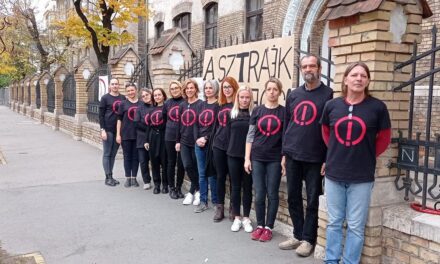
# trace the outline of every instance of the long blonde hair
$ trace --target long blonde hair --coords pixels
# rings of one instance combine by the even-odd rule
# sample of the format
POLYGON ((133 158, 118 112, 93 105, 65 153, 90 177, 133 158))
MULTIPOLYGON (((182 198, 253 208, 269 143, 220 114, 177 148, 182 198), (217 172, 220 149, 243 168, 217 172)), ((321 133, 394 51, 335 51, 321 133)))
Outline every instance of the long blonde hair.
POLYGON ((235 97, 233 107, 230 113, 231 117, 231 119, 233 119, 237 118, 240 109, 239 106, 239 96, 240 92, 244 91, 248 91, 250 95, 250 99, 249 110, 249 114, 252 114, 252 111, 254 107, 253 93, 251 88, 250 87, 246 85, 247 86, 241 86, 237 91, 235 95, 235 97))

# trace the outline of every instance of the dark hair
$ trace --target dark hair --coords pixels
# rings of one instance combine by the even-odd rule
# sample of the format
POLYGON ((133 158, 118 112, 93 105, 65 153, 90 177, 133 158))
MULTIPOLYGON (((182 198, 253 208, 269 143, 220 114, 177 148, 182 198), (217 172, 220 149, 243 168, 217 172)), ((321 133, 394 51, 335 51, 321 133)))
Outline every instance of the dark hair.
MULTIPOLYGON (((354 68, 358 66, 362 67, 366 72, 367 74, 368 80, 371 80, 370 71, 368 67, 365 63, 361 62, 356 62, 351 64, 346 68, 346 69, 344 73, 341 85, 341 88, 342 96, 345 97, 347 96, 347 87, 344 82, 345 82, 345 79, 354 68)), ((369 96, 369 83, 365 88, 364 92, 366 96, 369 96)))
POLYGON ((302 64, 303 59, 312 57, 316 58, 318 68, 321 68, 321 59, 317 56, 313 54, 308 54, 304 56, 300 59, 300 67, 302 64))
POLYGON ((223 91, 223 87, 225 82, 228 82, 231 86, 233 88, 233 92, 232 97, 234 101, 234 99, 236 94, 239 88, 239 85, 235 79, 231 76, 226 76, 222 81, 220 87, 219 95, 218 98, 218 102, 220 106, 225 104, 227 103, 227 99, 224 94, 223 91))
POLYGON ((164 101, 167 99, 166 91, 165 93, 164 89, 160 88, 154 88, 152 91, 152 101, 155 106, 156 104, 156 102, 154 100, 154 92, 158 90, 159 91, 161 92, 164 98, 163 102, 164 101))

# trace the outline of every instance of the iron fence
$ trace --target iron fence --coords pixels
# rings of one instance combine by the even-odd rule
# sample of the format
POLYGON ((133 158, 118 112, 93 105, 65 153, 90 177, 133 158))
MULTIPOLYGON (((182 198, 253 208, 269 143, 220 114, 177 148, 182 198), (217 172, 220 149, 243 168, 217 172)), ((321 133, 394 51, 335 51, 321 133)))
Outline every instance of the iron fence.
POLYGON ((46 86, 47 94, 47 108, 49 112, 53 113, 55 108, 55 83, 53 78, 50 78, 49 81, 46 86))
POLYGON ((87 117, 90 122, 99 123, 99 108, 100 100, 99 95, 100 97, 99 90, 99 76, 103 76, 108 75, 109 81, 111 78, 111 72, 108 65, 103 65, 95 70, 89 79, 87 83, 88 102, 87 107, 87 117))
POLYGON ((41 107, 41 92, 40 85, 39 81, 37 81, 36 88, 36 105, 37 109, 40 109, 41 107))
POLYGON ((63 113, 66 115, 74 117, 76 113, 76 85, 75 81, 74 76, 72 73, 68 73, 63 82, 63 113))

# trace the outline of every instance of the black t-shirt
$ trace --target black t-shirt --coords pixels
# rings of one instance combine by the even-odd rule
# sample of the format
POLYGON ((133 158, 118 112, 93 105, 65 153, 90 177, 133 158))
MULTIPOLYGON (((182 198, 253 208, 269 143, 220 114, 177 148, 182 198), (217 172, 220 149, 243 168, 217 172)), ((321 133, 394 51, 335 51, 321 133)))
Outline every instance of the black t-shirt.
POLYGON ((252 160, 267 162, 277 161, 281 161, 282 142, 283 126, 285 118, 285 107, 280 105, 273 109, 266 108, 264 105, 259 105, 253 111, 250 120, 250 125, 255 125, 255 136, 252 144, 251 155, 252 160))
POLYGON ((100 127, 110 132, 116 133, 117 115, 120 103, 125 100, 124 95, 112 96, 109 92, 101 97, 99 108, 99 121, 100 127))
POLYGON ((179 128, 176 139, 176 142, 183 144, 187 146, 193 147, 195 146, 194 129, 195 124, 197 121, 197 115, 196 111, 202 101, 198 100, 190 104, 186 101, 182 102, 179 106, 180 120, 179 124, 179 128))
POLYGON ((163 113, 163 107, 165 106, 161 105, 163 106, 154 106, 150 108, 146 116, 146 122, 148 123, 147 134, 147 142, 151 142, 151 133, 155 132, 164 135, 164 131, 166 126, 166 118, 163 113))
POLYGON ((240 110, 237 117, 233 119, 228 117, 227 129, 229 137, 229 142, 227 150, 227 155, 232 157, 245 158, 245 151, 246 139, 249 128, 250 115, 248 109, 244 110, 240 110))
POLYGON ((305 85, 300 86, 291 92, 286 100, 285 129, 283 140, 283 154, 294 160, 309 162, 324 162, 326 153, 326 146, 322 138, 321 127, 319 123, 325 103, 329 100, 333 98, 333 90, 328 87, 321 82, 321 86, 309 91, 305 89, 305 85))
POLYGON ((227 119, 232 108, 233 104, 231 103, 227 103, 219 107, 217 115, 216 124, 215 126, 216 128, 213 141, 213 146, 221 150, 226 151, 228 146, 229 139, 228 138, 228 133, 226 127, 227 123, 227 119))
POLYGON ((209 104, 205 101, 200 103, 197 109, 197 121, 195 125, 195 132, 194 132, 196 140, 201 137, 207 137, 209 138, 214 127, 218 109, 218 104, 217 102, 209 104))
POLYGON ((129 100, 126 100, 122 101, 119 107, 118 115, 118 119, 122 121, 121 128, 121 136, 122 140, 136 140, 136 126, 134 121, 139 104, 140 104, 139 101, 135 103, 131 103, 129 100))
POLYGON ((177 98, 172 98, 167 100, 164 104, 164 109, 163 107, 164 114, 167 118, 166 122, 165 139, 167 141, 176 141, 179 119, 179 105, 185 100, 181 97, 177 98))
POLYGON ((152 108, 150 104, 141 103, 140 101, 139 105, 138 109, 137 109, 134 121, 136 125, 137 130, 136 133, 136 147, 139 148, 144 148, 144 144, 146 143, 146 134, 147 128, 146 117, 150 108, 152 108))
POLYGON ((374 181, 374 177, 376 162, 376 144, 375 144, 377 133, 382 130, 391 128, 391 124, 388 111, 386 105, 381 101, 371 96, 364 99, 361 103, 351 106, 342 97, 334 99, 326 103, 320 123, 331 128, 326 161, 326 177, 332 180, 340 182, 358 183, 374 181), (350 116, 350 109, 352 110, 350 116))

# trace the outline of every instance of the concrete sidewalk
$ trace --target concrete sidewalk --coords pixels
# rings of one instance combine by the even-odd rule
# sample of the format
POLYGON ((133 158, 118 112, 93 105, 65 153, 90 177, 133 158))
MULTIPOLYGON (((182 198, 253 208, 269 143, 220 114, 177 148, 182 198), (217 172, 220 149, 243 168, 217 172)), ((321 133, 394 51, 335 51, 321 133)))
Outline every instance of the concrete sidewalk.
MULTIPOLYGON (((183 206, 180 200, 171 200, 167 194, 154 195, 151 190, 145 191, 141 188, 126 189, 121 185, 112 189, 104 185, 101 161, 101 151, 82 142, 75 141, 68 135, 51 129, 1 106, 0 111, 0 149, 7 164, 0 165, 0 239, 3 248, 11 254, 19 254, 40 251, 49 264, 71 263, 202 263, 321 263, 313 258, 299 258, 291 251, 280 251, 276 245, 286 238, 275 233, 272 241, 268 243, 255 242, 250 239, 250 235, 242 231, 235 233, 230 231, 231 222, 225 220, 220 223, 212 223, 213 208, 201 214, 193 213, 194 206, 183 206)), ((121 160, 117 160, 114 174, 120 178, 124 175, 121 160)))

